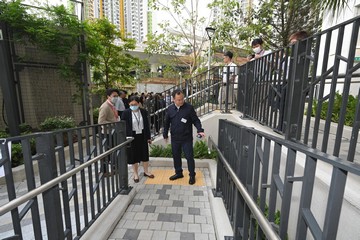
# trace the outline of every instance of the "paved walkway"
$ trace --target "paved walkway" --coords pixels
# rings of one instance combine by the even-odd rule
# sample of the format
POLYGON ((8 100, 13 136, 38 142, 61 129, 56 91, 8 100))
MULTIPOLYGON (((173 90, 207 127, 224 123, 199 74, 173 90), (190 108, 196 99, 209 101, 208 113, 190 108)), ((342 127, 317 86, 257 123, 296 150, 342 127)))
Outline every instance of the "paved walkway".
MULTIPOLYGON (((204 186, 192 186, 187 183, 187 176, 183 179, 174 181, 173 185, 164 184, 146 184, 155 181, 142 177, 140 183, 133 184, 136 195, 112 233, 109 240, 120 239, 126 239, 130 240, 137 239, 153 239, 159 240, 164 239, 175 240, 182 239, 190 240, 194 239, 199 240, 216 239, 211 209, 209 199, 209 194, 211 194, 211 180, 208 168, 197 169, 197 181, 204 181, 204 186), (181 185, 175 185, 180 183, 181 181, 181 185)), ((155 168, 153 172, 169 172, 170 168, 155 168)), ((154 176, 159 179, 162 176, 154 176)))

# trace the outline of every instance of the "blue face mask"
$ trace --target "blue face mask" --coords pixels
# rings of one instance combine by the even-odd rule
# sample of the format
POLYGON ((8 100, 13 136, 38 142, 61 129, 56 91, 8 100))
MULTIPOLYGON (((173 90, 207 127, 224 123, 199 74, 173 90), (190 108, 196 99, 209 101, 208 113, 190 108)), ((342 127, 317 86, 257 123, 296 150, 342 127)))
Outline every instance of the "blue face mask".
POLYGON ((133 111, 135 111, 139 109, 139 106, 130 106, 130 109, 133 111))

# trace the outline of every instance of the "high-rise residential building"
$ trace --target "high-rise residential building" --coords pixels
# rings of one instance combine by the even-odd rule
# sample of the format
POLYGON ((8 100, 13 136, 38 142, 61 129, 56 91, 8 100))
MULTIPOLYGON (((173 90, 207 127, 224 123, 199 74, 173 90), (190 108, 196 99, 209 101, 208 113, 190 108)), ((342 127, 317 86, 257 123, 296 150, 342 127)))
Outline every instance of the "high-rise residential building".
POLYGON ((146 0, 126 0, 125 7, 125 25, 126 31, 132 38, 136 39, 138 43, 143 43, 147 34, 148 30, 148 23, 147 25, 148 19, 148 1, 146 0))
POLYGON ((91 18, 98 18, 105 17, 111 21, 120 31, 137 40, 138 43, 141 43, 145 41, 146 36, 149 31, 152 31, 152 16, 148 9, 148 0, 90 0, 86 2, 86 17, 91 18))

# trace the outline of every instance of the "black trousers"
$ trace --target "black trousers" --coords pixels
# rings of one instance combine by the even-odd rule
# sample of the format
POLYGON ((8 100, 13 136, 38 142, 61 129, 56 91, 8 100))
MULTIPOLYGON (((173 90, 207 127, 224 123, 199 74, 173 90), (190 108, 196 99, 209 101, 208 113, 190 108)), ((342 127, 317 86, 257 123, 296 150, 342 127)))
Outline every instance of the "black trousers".
POLYGON ((182 174, 183 171, 182 166, 181 155, 182 149, 187 160, 189 174, 190 176, 194 176, 196 175, 195 170, 195 164, 193 150, 193 141, 179 142, 172 141, 171 143, 172 147, 172 151, 174 164, 175 172, 177 174, 182 174))

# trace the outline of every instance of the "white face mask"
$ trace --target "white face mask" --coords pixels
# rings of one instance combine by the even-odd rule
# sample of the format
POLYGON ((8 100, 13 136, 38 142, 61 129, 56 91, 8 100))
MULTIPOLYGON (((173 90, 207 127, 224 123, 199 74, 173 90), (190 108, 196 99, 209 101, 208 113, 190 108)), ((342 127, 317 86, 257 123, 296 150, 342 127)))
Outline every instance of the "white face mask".
POLYGON ((118 100, 118 97, 112 97, 111 101, 114 105, 118 100))
POLYGON ((253 48, 253 50, 255 54, 258 54, 263 50, 259 47, 255 47, 257 48, 253 48))

